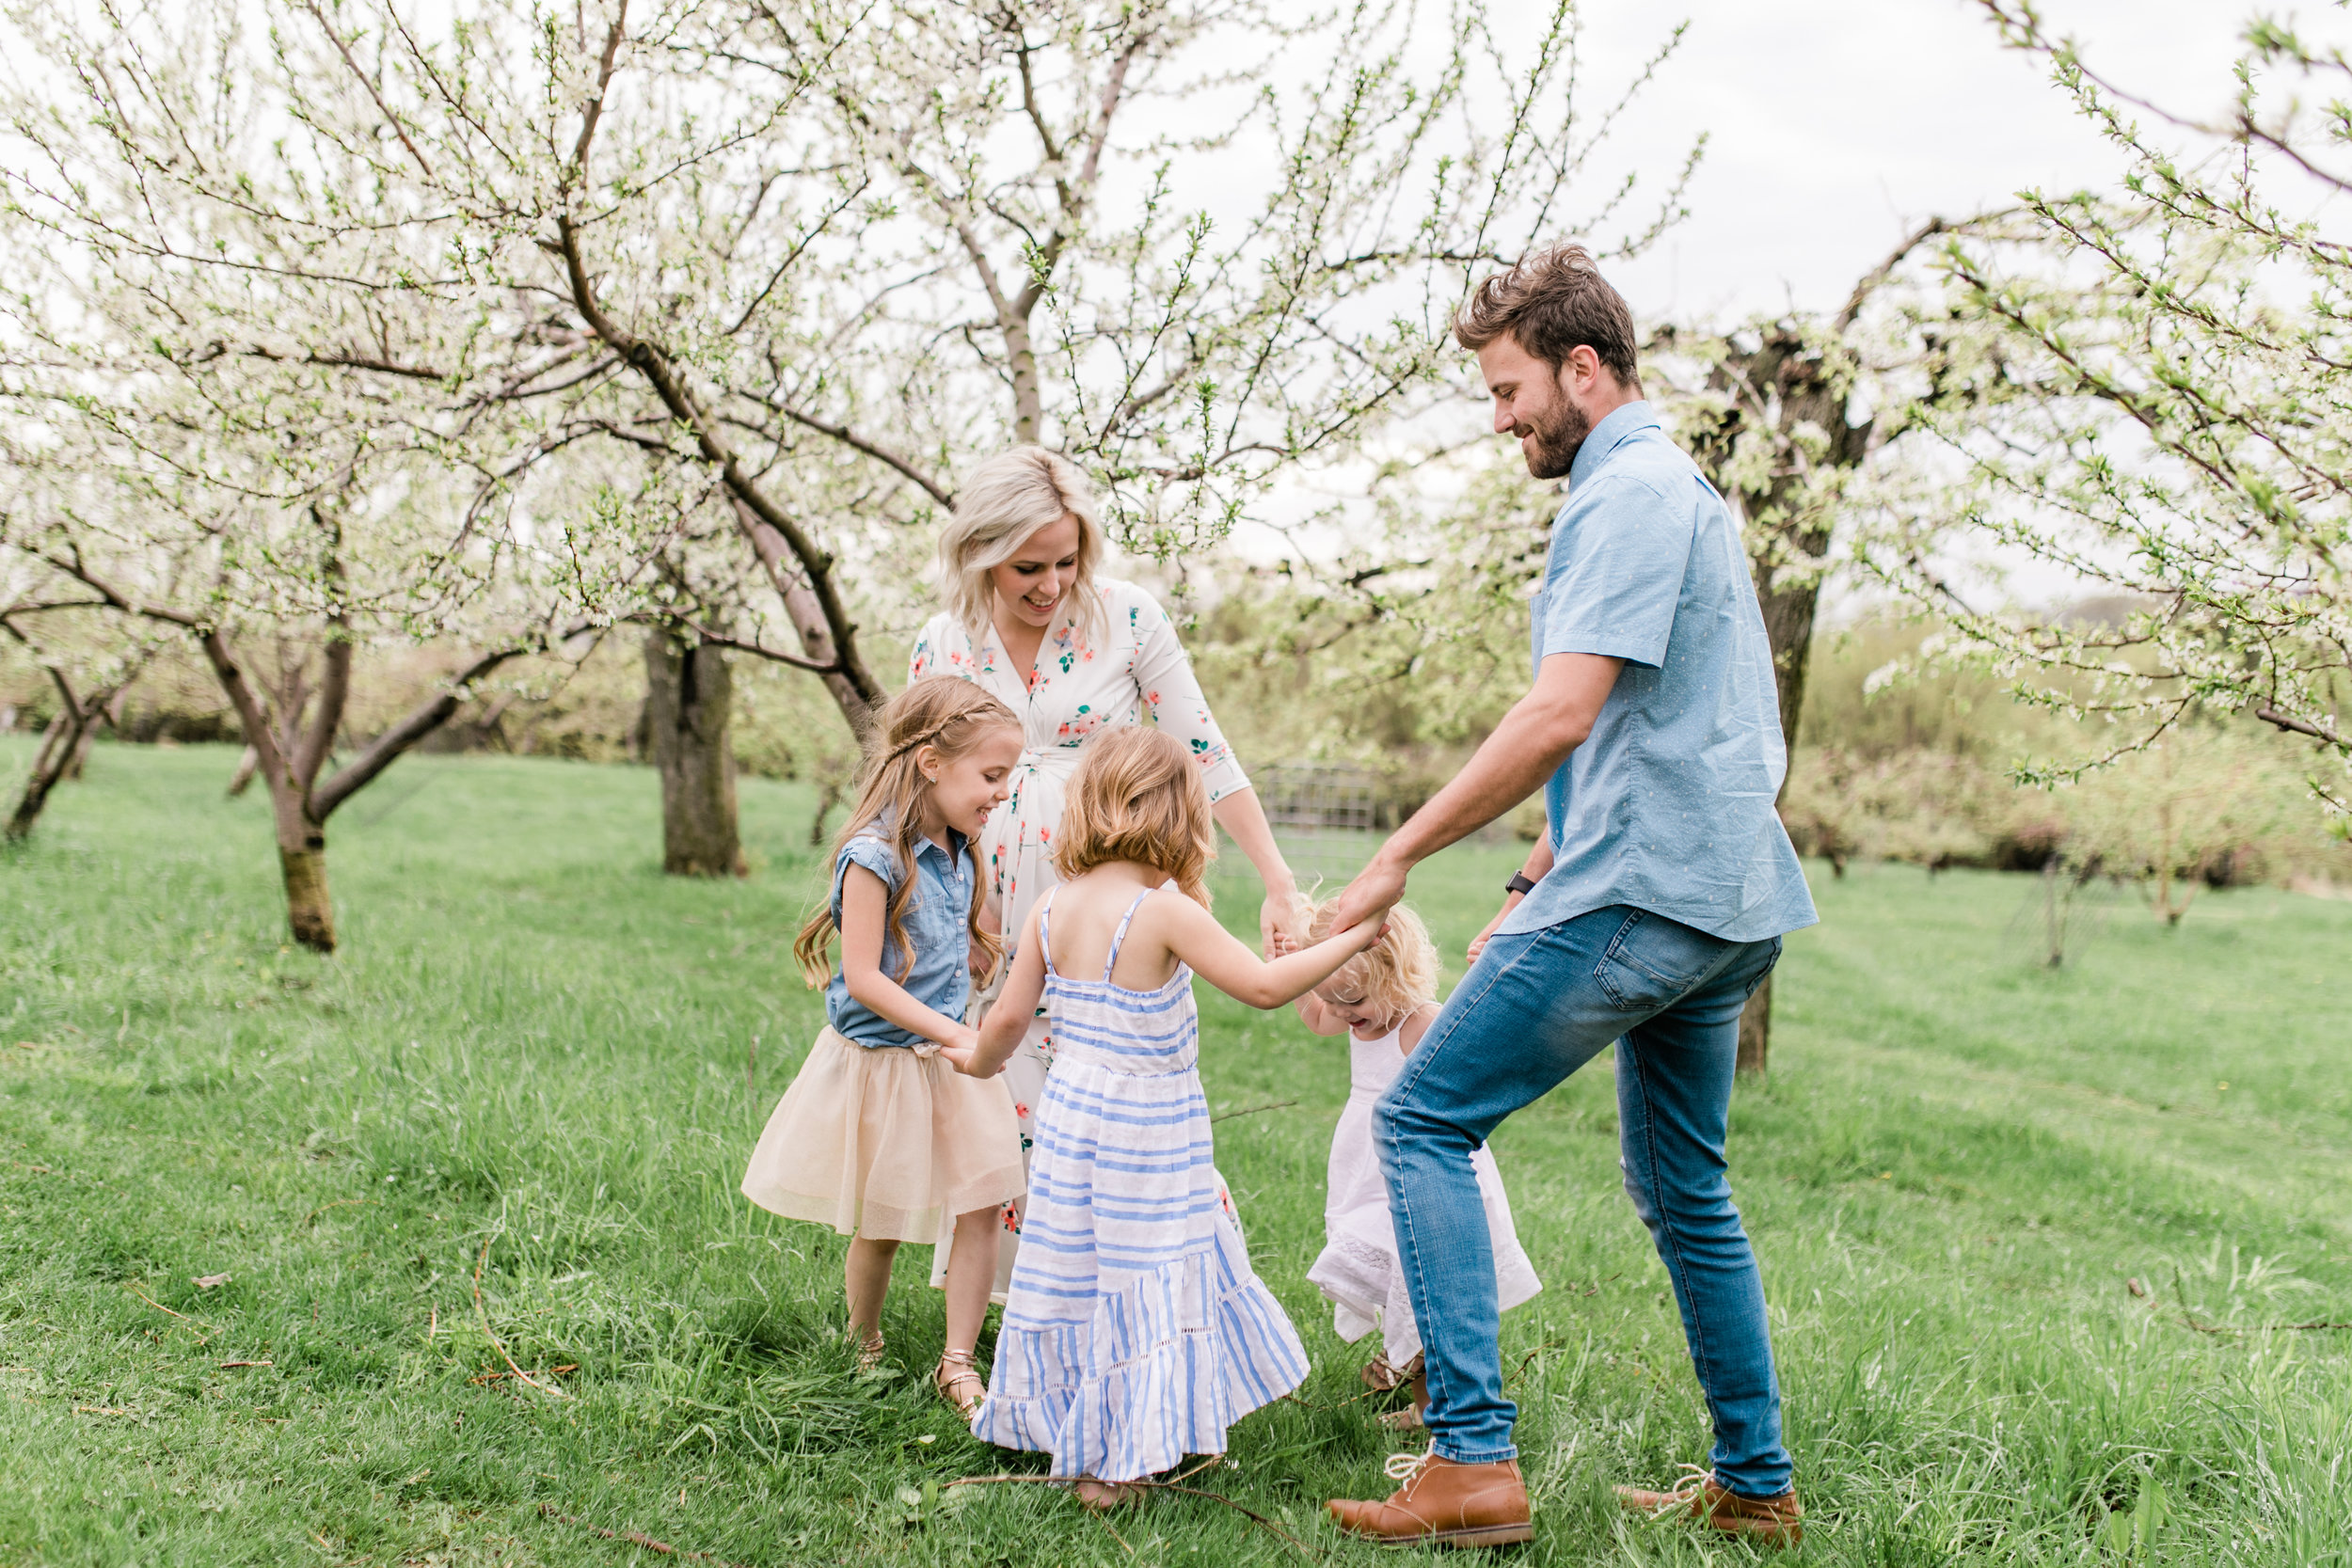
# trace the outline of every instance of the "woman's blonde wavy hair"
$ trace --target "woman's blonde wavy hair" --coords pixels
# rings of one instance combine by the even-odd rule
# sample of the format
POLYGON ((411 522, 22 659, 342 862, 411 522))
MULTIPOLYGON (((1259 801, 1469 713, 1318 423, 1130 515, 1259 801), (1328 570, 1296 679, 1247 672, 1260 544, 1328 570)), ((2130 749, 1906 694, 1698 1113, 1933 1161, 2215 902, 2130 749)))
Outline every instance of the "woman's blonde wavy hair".
POLYGON ((1072 594, 1078 622, 1090 636, 1102 633, 1103 611, 1094 576, 1106 549, 1097 501, 1084 472, 1066 456, 1034 445, 1022 445, 983 461, 963 479, 953 515, 937 541, 941 588, 951 612, 977 643, 993 617, 993 594, 989 573, 1014 559, 1037 533, 1070 514, 1079 520, 1079 539, 1072 594))
MULTIPOLYGON (((842 848, 879 820, 889 817, 882 837, 891 847, 899 874, 885 905, 886 938, 901 954, 900 981, 912 971, 914 957, 907 942, 904 921, 918 881, 913 874, 924 792, 931 786, 919 768, 918 753, 930 744, 944 763, 967 755, 988 734, 1005 727, 1019 729, 1021 721, 1005 704, 977 686, 955 676, 936 675, 916 680, 883 705, 878 714, 853 808, 833 845, 833 864, 837 867, 842 848)), ((824 985, 832 972, 830 951, 836 930, 829 888, 799 933, 793 952, 810 986, 824 985)), ((996 938, 978 924, 980 863, 977 842, 966 843, 974 873, 974 903, 966 917, 971 938, 993 957, 1000 950, 996 938)))
MULTIPOLYGON (((1423 921, 1408 908, 1400 904, 1388 911, 1386 928, 1378 942, 1338 970, 1325 984, 1340 991, 1359 990, 1365 1005, 1377 1009, 1392 1025, 1437 996, 1439 958, 1423 921)), ((1311 912, 1310 940, 1319 942, 1331 935, 1340 898, 1316 903, 1311 912)))
POLYGON ((1052 859, 1062 879, 1071 880, 1096 866, 1121 862, 1143 864, 1172 878, 1182 892, 1206 909, 1212 902, 1205 877, 1216 854, 1210 800, 1198 766, 1182 742, 1153 726, 1127 725, 1101 733, 1087 742, 1070 785, 1052 859))

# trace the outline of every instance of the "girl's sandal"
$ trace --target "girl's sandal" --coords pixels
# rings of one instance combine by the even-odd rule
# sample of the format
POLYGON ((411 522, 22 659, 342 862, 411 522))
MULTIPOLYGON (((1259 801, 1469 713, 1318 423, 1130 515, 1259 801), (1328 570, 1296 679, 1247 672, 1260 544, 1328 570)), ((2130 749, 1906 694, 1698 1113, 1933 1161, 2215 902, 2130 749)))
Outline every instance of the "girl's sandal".
POLYGON ((934 1376, 934 1389, 968 1424, 975 1417, 987 1391, 985 1382, 977 1371, 972 1351, 944 1351, 934 1376), (963 1392, 968 1388, 977 1392, 963 1392))
POLYGON ((872 1371, 881 1366, 885 1353, 884 1339, 881 1330, 877 1328, 856 1344, 856 1365, 859 1372, 872 1371))
POLYGON ((1131 1482, 1107 1482, 1089 1477, 1081 1477, 1073 1483, 1073 1493, 1083 1506, 1095 1513, 1104 1513, 1136 1505, 1142 1500, 1145 1489, 1141 1485, 1131 1482))
POLYGON ((1382 1414, 1377 1422, 1388 1431, 1406 1433, 1426 1430, 1424 1414, 1429 1399, 1422 1357, 1417 1355, 1403 1370, 1402 1386, 1407 1386, 1412 1402, 1406 1407, 1382 1414))

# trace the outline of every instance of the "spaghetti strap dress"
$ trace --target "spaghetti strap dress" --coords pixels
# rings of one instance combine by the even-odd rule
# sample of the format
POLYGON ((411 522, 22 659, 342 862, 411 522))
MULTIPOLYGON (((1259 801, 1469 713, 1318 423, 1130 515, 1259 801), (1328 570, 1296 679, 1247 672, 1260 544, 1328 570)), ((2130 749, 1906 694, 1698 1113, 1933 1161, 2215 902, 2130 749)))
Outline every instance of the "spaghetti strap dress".
POLYGON ((1010 1282, 988 1394, 973 1424, 977 1436, 1004 1448, 1049 1452, 1053 1476, 1120 1481, 1142 1479, 1176 1466, 1185 1455, 1223 1453, 1230 1425, 1301 1385, 1310 1366, 1295 1329, 1252 1268, 1214 1168, 1210 1120, 1198 1072, 1199 1030, 1188 966, 1157 990, 1138 991, 1111 983, 1120 950, 1145 891, 1120 919, 1100 980, 1071 979, 1053 967, 1048 895, 1037 923, 1045 963, 1044 996, 1058 1051, 1037 1104, 1024 1242, 1010 1282))

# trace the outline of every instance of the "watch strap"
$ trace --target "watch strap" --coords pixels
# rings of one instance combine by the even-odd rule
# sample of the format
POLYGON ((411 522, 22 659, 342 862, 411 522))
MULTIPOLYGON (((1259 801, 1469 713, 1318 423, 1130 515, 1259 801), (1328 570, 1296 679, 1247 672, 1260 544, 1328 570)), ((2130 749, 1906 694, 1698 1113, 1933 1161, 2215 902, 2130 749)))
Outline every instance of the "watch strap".
POLYGON ((1537 884, 1529 879, 1522 873, 1515 873, 1506 883, 1506 893, 1523 895, 1532 892, 1537 884))

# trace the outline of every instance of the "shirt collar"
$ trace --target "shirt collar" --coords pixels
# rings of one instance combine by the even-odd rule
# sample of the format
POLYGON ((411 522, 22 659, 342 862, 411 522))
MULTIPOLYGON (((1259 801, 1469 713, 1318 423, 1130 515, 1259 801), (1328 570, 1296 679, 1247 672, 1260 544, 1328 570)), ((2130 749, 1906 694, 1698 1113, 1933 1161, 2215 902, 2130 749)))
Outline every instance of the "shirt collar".
MULTIPOLYGON (((914 854, 918 862, 928 855, 944 857, 946 863, 945 869, 950 874, 960 872, 968 842, 967 836, 950 828, 948 833, 949 847, 944 849, 927 835, 918 835, 914 842, 914 854)), ((886 844, 890 841, 895 823, 895 810, 886 807, 868 826, 865 832, 886 844)))
POLYGON ((1661 422, 1651 404, 1641 399, 1616 407, 1591 429, 1572 462, 1569 477, 1570 492, 1592 477, 1607 460, 1615 448, 1643 429, 1661 428, 1661 422))

